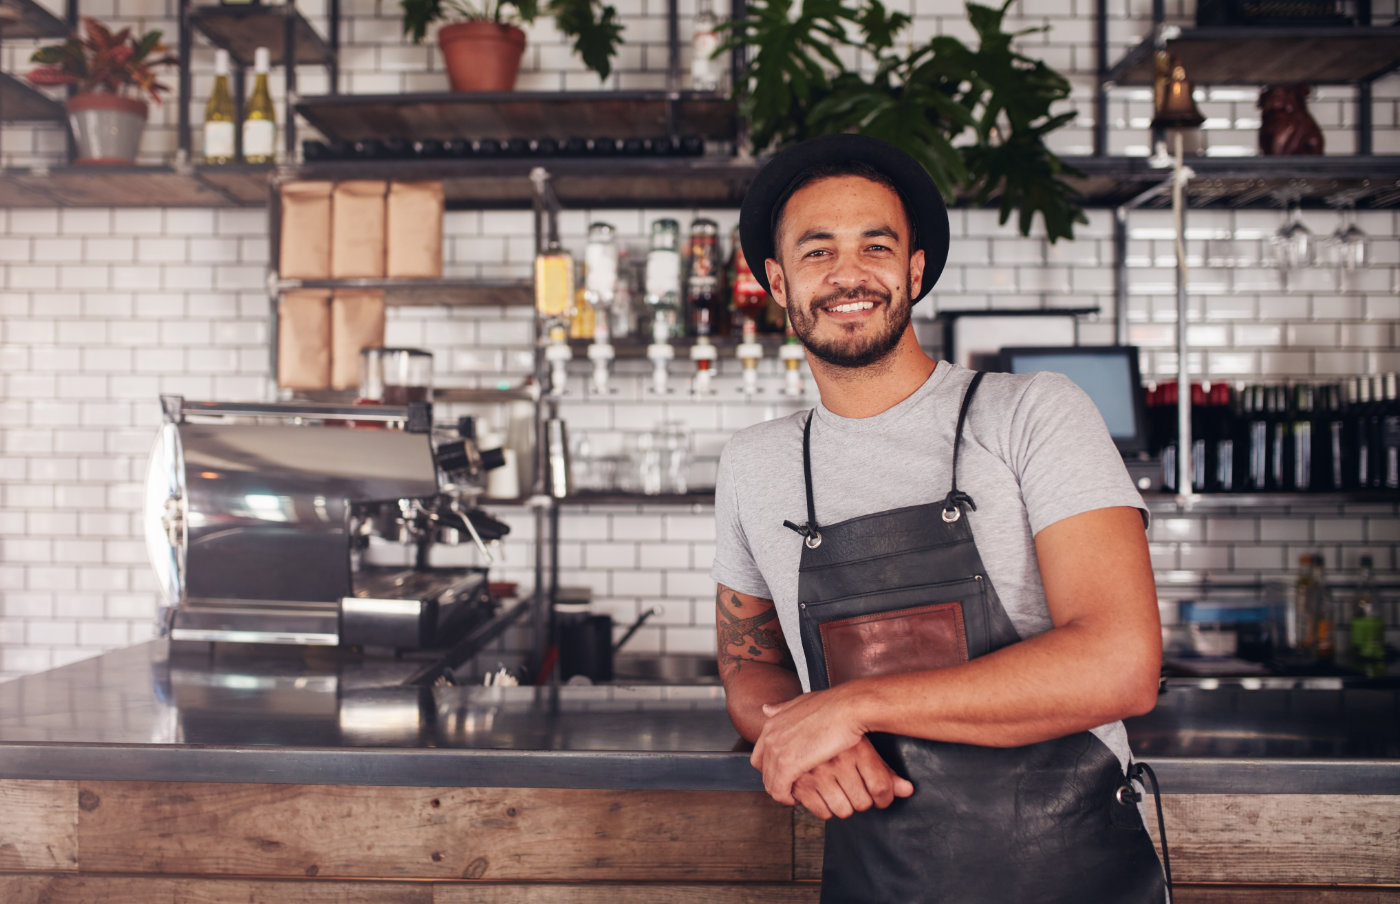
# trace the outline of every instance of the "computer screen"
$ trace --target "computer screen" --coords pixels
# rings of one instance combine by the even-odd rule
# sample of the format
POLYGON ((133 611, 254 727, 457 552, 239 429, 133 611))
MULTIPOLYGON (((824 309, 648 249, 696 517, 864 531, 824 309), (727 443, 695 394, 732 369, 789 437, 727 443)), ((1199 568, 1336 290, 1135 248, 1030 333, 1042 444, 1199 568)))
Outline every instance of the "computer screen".
POLYGON ((1085 391, 1096 404, 1115 443, 1123 454, 1136 454, 1147 450, 1145 404, 1140 378, 1137 346, 1075 346, 1071 347, 1010 347, 1001 349, 1001 366, 1006 372, 1021 373, 1048 371, 1064 374, 1085 391))

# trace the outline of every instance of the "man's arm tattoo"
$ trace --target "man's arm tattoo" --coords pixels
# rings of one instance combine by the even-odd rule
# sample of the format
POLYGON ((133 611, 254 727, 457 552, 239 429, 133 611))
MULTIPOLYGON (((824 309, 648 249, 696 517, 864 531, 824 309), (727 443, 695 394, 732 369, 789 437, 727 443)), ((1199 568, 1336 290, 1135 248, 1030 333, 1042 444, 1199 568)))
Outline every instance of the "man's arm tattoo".
POLYGON ((751 617, 740 617, 734 610, 742 608, 742 602, 737 595, 731 595, 728 605, 720 605, 719 640, 719 659, 722 665, 732 665, 738 669, 745 660, 774 661, 762 658, 770 651, 780 651, 781 657, 777 664, 788 665, 791 661, 783 636, 777 626, 770 628, 762 627, 777 618, 776 609, 772 608, 751 617))

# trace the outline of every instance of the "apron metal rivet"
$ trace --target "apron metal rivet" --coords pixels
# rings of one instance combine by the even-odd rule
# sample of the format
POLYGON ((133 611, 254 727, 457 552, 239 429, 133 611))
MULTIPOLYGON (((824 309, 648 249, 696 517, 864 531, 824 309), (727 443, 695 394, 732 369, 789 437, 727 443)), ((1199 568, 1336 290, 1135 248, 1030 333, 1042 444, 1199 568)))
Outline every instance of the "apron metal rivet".
POLYGON ((961 516, 961 510, 955 507, 951 507, 943 510, 941 514, 944 522, 949 523, 956 522, 961 516))
POLYGON ((805 538, 805 545, 811 549, 816 549, 821 545, 822 539, 820 533, 813 533, 805 538))

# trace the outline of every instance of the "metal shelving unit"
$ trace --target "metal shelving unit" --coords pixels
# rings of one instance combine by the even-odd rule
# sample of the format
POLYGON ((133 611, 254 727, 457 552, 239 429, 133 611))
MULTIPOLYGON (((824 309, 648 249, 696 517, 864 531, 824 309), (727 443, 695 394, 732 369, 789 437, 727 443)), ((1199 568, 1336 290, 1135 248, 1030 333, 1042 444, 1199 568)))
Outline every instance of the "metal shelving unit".
MULTIPOLYGON (((240 120, 246 92, 246 69, 252 64, 255 48, 268 47, 273 64, 283 67, 285 93, 281 126, 286 160, 296 160, 296 121, 294 108, 297 65, 309 64, 326 66, 330 91, 335 95, 339 86, 339 0, 329 0, 327 5, 328 35, 323 38, 298 9, 293 0, 274 5, 218 6, 194 6, 191 0, 180 0, 178 44, 181 49, 178 93, 178 148, 183 159, 192 160, 190 51, 195 31, 202 34, 216 47, 228 50, 232 66, 231 87, 236 109, 236 118, 240 120)), ((236 156, 242 155, 241 135, 235 134, 236 156)))

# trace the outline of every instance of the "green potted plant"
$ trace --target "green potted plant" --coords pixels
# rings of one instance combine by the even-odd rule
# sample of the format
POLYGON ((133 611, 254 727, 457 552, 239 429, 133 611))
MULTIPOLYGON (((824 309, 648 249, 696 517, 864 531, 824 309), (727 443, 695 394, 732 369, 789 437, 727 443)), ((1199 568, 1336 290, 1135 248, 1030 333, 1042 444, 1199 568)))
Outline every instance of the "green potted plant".
POLYGON ((938 36, 901 54, 895 47, 900 34, 912 21, 905 13, 888 12, 878 0, 864 0, 850 6, 842 0, 750 0, 746 18, 729 23, 725 47, 750 50, 747 76, 734 90, 756 154, 816 135, 853 131, 879 138, 904 149, 923 163, 949 202, 961 194, 980 204, 997 199, 1003 224, 1017 210, 1020 232, 1029 235, 1035 215, 1041 215, 1047 239, 1073 238, 1073 225, 1086 222, 1076 191, 1063 177, 1074 174, 1045 144, 1045 136, 1074 119, 1075 111, 1052 113, 1052 106, 1070 96, 1069 82, 1045 64, 1015 51, 1013 40, 1045 29, 1007 33, 1002 26, 1011 0, 996 9, 968 2, 965 9, 980 41, 975 51, 952 36, 938 36), (874 59, 859 72, 846 66, 837 50, 856 47, 874 59))
MULTIPOLYGON (((509 91, 514 86, 525 44, 525 34, 520 25, 533 23, 542 12, 541 0, 482 0, 478 6, 467 0, 401 0, 404 33, 418 43, 423 40, 430 25, 443 22, 437 34, 453 91, 509 91)), ((553 15, 561 32, 573 40, 573 47, 587 67, 606 80, 623 33, 614 7, 598 0, 548 0, 544 9, 553 15)))
POLYGON ((157 81, 154 68, 177 63, 160 42, 162 32, 154 29, 137 38, 129 27, 115 33, 97 20, 87 16, 82 19, 85 36, 73 35, 63 43, 41 47, 32 56, 30 61, 41 64, 29 73, 26 79, 37 86, 72 85, 78 90, 65 103, 77 146, 77 163, 134 163, 149 110, 143 94, 158 103, 168 87, 157 81))

